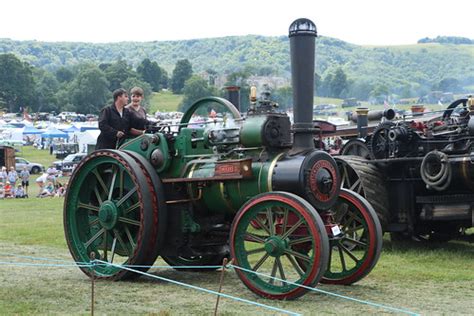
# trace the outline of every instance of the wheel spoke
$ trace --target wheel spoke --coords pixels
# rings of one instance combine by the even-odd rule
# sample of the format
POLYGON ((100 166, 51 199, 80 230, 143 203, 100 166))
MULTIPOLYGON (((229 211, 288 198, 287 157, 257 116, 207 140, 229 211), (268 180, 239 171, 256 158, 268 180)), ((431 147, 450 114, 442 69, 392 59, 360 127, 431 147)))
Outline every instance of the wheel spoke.
POLYGON ((328 264, 327 271, 331 272, 332 260, 332 255, 333 249, 331 248, 333 248, 331 244, 330 247, 331 245, 330 250, 328 254, 328 264))
POLYGON ((287 238, 290 235, 304 222, 304 219, 300 218, 298 222, 296 223, 286 232, 280 237, 283 239, 287 238))
POLYGON ((123 223, 129 224, 137 226, 140 226, 140 221, 134 220, 129 218, 123 217, 119 217, 118 220, 123 223))
POLYGON ((353 260, 357 263, 359 262, 359 259, 348 249, 343 245, 341 243, 339 246, 342 250, 343 251, 353 260))
POLYGON ((129 241, 130 245, 131 245, 131 249, 134 249, 136 247, 136 243, 134 241, 132 236, 131 235, 129 228, 126 226, 125 225, 124 229, 129 241))
POLYGON ((281 262, 280 257, 275 257, 275 261, 277 262, 279 272, 280 272, 281 279, 283 280, 282 283, 284 285, 286 285, 286 282, 283 282, 287 280, 285 275, 283 267, 281 262))
POLYGON ((129 198, 137 191, 137 187, 135 187, 132 189, 116 203, 116 207, 118 207, 122 204, 129 198))
POLYGON ((282 234, 285 234, 287 228, 288 220, 288 213, 289 215, 288 209, 284 209, 283 223, 282 230, 282 234))
POLYGON ((310 263, 312 259, 308 256, 298 252, 290 249, 286 249, 285 252, 286 254, 291 255, 295 257, 299 258, 310 263))
POLYGON ((343 174, 341 182, 341 187, 350 187, 350 181, 348 171, 347 165, 343 164, 343 174))
POLYGON ((361 180, 360 178, 356 180, 349 189, 358 193, 360 193, 361 189, 361 180), (356 189, 357 187, 357 191, 356 189))
POLYGON ((104 182, 97 169, 96 169, 91 172, 96 176, 96 178, 103 190, 105 194, 105 196, 108 196, 108 190, 104 182))
POLYGON ((260 247, 262 248, 258 248, 250 250, 246 252, 248 256, 249 255, 250 255, 258 253, 265 251, 264 247, 260 247))
POLYGON ((272 235, 268 227, 266 227, 266 226, 259 217, 260 216, 256 216, 255 219, 255 220, 261 228, 263 228, 270 236, 272 235))
POLYGON ((368 244, 360 241, 361 240, 357 240, 349 237, 344 237, 343 240, 348 242, 360 246, 364 248, 367 248, 368 246, 368 244))
POLYGON ((265 253, 261 258, 254 266, 252 269, 252 271, 257 271, 261 266, 269 257, 270 256, 269 253, 265 253))
POLYGON ((304 272, 294 258, 290 255, 286 253, 285 254, 285 255, 288 259, 292 265, 293 267, 297 272, 300 276, 301 278, 304 274, 304 272))
MULTIPOLYGON (((115 238, 119 241, 120 246, 126 251, 127 255, 130 256, 130 254, 129 250, 123 240, 118 231, 118 230, 115 229, 113 230, 115 238)), ((128 233, 129 233, 128 227, 127 229, 128 233)))
MULTIPOLYGON (((111 180, 109 192, 108 196, 108 200, 112 200, 112 196, 114 189, 116 178, 117 176, 117 172, 112 171, 113 173, 112 179, 111 180)), ((111 169, 113 170, 116 168, 114 167, 111 169)))
POLYGON ((308 236, 298 239, 291 240, 289 243, 289 245, 293 245, 301 243, 310 242, 312 242, 312 236, 308 235, 310 236, 308 236))
POLYGON ((105 232, 105 228, 103 228, 101 229, 84 244, 85 248, 87 248, 96 240, 105 232))
POLYGON ((115 238, 117 237, 113 238, 111 250, 111 254, 110 263, 113 263, 114 256, 115 254, 115 250, 117 242, 117 238, 115 238))
POLYGON ((272 209, 271 208, 267 208, 266 210, 267 220, 269 227, 270 232, 270 236, 274 236, 275 234, 275 229, 274 225, 272 209))
POLYGON ((265 240, 261 237, 247 232, 244 239, 245 239, 245 241, 261 243, 265 243, 265 240))
POLYGON ((94 192, 99 203, 100 206, 103 202, 102 197, 101 197, 99 192, 98 191, 97 187, 95 187, 94 190, 94 192))
POLYGON ((347 271, 347 269, 344 256, 341 246, 342 245, 337 245, 338 250, 341 263, 343 271, 347 271))
POLYGON ((108 233, 106 230, 104 235, 103 242, 103 248, 104 252, 103 259, 101 260, 108 261, 107 250, 107 244, 108 240, 107 239, 108 233))
POLYGON ((278 265, 277 266, 277 262, 275 259, 274 261, 271 273, 270 284, 274 284, 275 279, 278 265))
POLYGON ((89 222, 89 226, 91 227, 96 225, 99 224, 99 219, 98 217, 89 222))
POLYGON ((78 204, 78 208, 80 208, 93 211, 98 212, 99 212, 99 207, 91 204, 88 204, 80 202, 78 204))
POLYGON ((137 202, 129 207, 124 211, 124 215, 128 215, 127 214, 140 206, 140 201, 137 202))

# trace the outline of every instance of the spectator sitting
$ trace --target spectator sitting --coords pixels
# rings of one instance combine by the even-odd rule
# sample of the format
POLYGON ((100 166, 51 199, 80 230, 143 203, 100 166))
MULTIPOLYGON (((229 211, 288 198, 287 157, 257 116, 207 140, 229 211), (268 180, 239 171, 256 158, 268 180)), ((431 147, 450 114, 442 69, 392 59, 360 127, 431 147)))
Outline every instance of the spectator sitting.
POLYGON ((50 180, 46 186, 45 185, 42 191, 39 196, 40 197, 53 197, 55 193, 54 186, 52 182, 50 180))
POLYGON ((3 194, 5 193, 4 189, 4 185, 3 182, 0 182, 0 199, 2 199, 6 196, 3 194))
POLYGON ((20 184, 19 184, 16 190, 15 194, 15 198, 25 198, 26 196, 22 185, 20 184))
POLYGON ((55 196, 58 197, 63 197, 65 194, 66 190, 66 186, 61 184, 59 181, 56 186, 56 192, 55 196))
POLYGON ((39 196, 43 190, 43 189, 48 177, 48 174, 46 173, 44 173, 36 179, 36 183, 38 184, 39 188, 38 193, 39 191, 38 196, 39 196))
POLYGON ((4 189, 4 194, 5 198, 12 198, 14 197, 12 187, 9 181, 8 180, 5 184, 4 189))
POLYGON ((55 183, 56 185, 56 177, 58 176, 58 172, 56 168, 54 166, 50 166, 47 170, 46 172, 48 175, 47 180, 52 182, 54 186, 55 183))

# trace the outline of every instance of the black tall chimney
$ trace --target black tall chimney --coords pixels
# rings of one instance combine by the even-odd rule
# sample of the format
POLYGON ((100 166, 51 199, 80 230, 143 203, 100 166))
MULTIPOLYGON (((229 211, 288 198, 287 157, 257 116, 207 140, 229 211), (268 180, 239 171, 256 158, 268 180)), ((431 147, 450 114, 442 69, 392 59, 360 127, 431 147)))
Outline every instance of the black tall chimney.
POLYGON ((314 127, 312 122, 313 112, 314 82, 315 58, 315 39, 317 35, 316 25, 311 20, 302 18, 296 20, 290 25, 289 30, 293 95, 294 134, 293 149, 297 150, 314 149, 313 134, 314 127))
POLYGON ((241 112, 240 105, 240 87, 238 86, 227 86, 225 88, 227 92, 226 99, 229 101, 241 112))

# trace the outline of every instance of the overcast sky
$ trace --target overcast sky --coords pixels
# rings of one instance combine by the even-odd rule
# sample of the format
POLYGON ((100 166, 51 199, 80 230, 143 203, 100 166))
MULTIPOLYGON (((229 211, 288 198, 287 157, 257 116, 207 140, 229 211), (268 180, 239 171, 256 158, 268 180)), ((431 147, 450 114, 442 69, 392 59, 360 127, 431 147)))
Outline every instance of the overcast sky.
POLYGON ((333 37, 356 44, 383 45, 414 44, 422 37, 435 37, 439 35, 467 37, 474 40, 474 0, 468 0, 274 0, 240 0, 236 1, 210 0, 81 0, 3 0, 0 5, 0 38, 10 38, 16 40, 91 42, 148 41, 176 40, 253 34, 270 36, 287 35, 289 25, 296 18, 305 17, 315 21, 320 35, 333 37))

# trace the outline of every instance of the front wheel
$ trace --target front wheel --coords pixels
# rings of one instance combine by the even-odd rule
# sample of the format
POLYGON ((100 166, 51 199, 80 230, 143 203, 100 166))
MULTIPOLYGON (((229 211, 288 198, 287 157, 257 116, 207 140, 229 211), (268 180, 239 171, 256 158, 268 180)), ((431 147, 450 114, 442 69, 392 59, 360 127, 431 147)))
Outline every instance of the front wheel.
POLYGON ((298 196, 285 192, 271 192, 258 195, 245 203, 236 215, 232 225, 230 236, 231 253, 238 276, 249 289, 260 296, 273 299, 294 299, 306 293, 309 289, 298 286, 314 287, 323 275, 327 266, 329 249, 328 238, 322 221, 319 215, 310 203, 298 196), (300 266, 298 262, 304 262, 304 269, 300 266))

